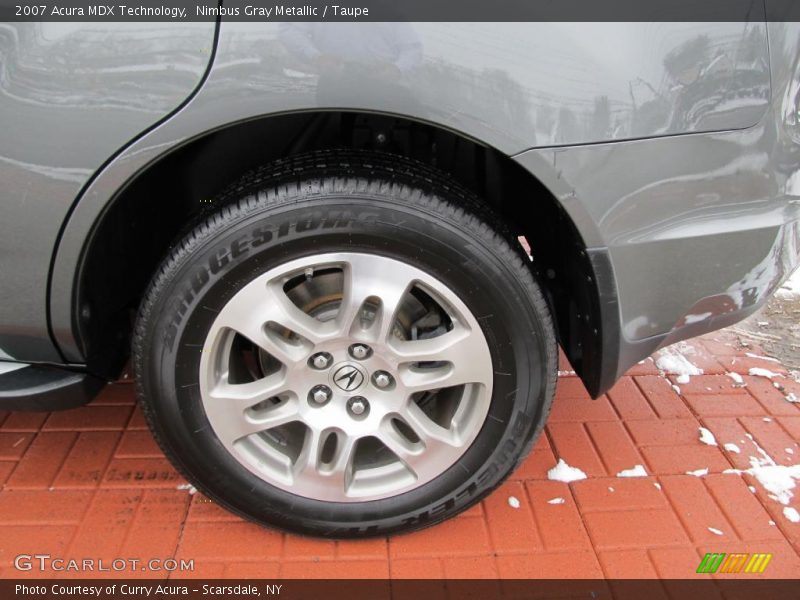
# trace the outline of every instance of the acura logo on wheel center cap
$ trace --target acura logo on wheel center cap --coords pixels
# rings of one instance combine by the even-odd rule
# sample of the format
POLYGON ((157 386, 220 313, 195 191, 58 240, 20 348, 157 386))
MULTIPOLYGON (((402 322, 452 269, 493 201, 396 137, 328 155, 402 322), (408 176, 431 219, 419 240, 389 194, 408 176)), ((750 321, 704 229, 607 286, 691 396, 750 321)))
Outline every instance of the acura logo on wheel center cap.
POLYGON ((357 390, 364 383, 365 376, 361 369, 353 365, 348 364, 340 367, 333 373, 333 381, 335 385, 344 391, 349 392, 357 390))

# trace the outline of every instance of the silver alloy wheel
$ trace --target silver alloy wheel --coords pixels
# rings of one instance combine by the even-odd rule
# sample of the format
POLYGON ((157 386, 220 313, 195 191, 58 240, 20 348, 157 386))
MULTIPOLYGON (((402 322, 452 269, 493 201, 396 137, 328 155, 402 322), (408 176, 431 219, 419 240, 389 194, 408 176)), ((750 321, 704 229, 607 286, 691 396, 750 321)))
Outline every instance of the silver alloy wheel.
POLYGON ((220 442, 244 467, 271 484, 303 497, 334 502, 368 501, 397 495, 429 482, 452 466, 467 450, 484 424, 491 402, 493 371, 489 348, 479 324, 464 303, 440 281, 412 265, 373 254, 339 253, 310 256, 287 263, 256 278, 236 293, 220 311, 207 336, 200 363, 200 390, 206 416, 220 442), (320 369, 313 361, 321 352, 332 357, 329 367, 320 369), (237 354, 243 342, 252 345, 257 359, 248 361, 246 353, 237 354), (329 401, 315 402, 312 390, 331 390, 329 401))

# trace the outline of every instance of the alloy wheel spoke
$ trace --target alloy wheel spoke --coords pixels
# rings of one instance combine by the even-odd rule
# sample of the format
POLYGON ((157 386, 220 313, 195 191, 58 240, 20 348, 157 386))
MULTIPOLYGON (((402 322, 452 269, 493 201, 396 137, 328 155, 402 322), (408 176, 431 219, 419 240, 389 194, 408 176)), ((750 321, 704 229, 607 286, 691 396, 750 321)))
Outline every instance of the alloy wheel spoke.
POLYGON ((306 432, 301 452, 298 456, 293 467, 293 473, 295 480, 312 478, 311 479, 319 478, 319 459, 321 451, 322 437, 322 432, 313 428, 309 428, 306 432))
POLYGON ((486 383, 491 381, 493 375, 488 352, 476 333, 461 326, 438 337, 421 340, 392 342, 390 346, 400 364, 398 375, 407 393, 416 392, 471 383, 486 383), (419 363, 431 363, 426 366, 419 363))
POLYGON ((338 436, 336 451, 330 463, 330 469, 325 470, 325 475, 330 481, 332 486, 346 493, 352 479, 354 454, 357 440, 350 436, 338 436))
POLYGON ((451 449, 460 445, 459 441, 452 431, 441 426, 435 422, 423 412, 421 408, 413 402, 409 402, 402 414, 403 417, 408 425, 418 437, 426 452, 451 449))
POLYGON ((221 407, 215 411, 214 428, 219 437, 231 443, 247 436, 281 426, 300 419, 297 400, 290 398, 266 410, 253 412, 231 407, 221 407))
POLYGON ((334 333, 333 328, 318 321, 297 308, 277 285, 268 285, 263 287, 255 286, 251 289, 246 289, 232 299, 226 307, 226 311, 220 320, 220 325, 237 332, 244 336, 285 365, 291 365, 303 359, 313 345, 330 337, 334 333), (278 331, 282 327, 284 332, 278 331))
POLYGON ((327 432, 323 432, 310 428, 306 434, 304 445, 295 463, 293 470, 293 474, 295 482, 301 482, 311 487, 330 486, 339 490, 342 494, 346 493, 352 474, 352 461, 356 440, 350 436, 327 432), (322 449, 329 435, 337 435, 336 448, 331 460, 325 464, 322 460, 322 449))
POLYGON ((425 448, 422 443, 414 443, 401 435, 390 426, 385 426, 377 437, 404 465, 416 475, 420 467, 420 461, 424 460, 424 452, 425 448))
POLYGON ((414 279, 414 272, 407 269, 399 268, 391 272, 386 272, 386 264, 371 257, 360 257, 351 261, 346 265, 343 298, 339 315, 337 319, 341 331, 345 334, 349 333, 379 343, 385 341, 389 335, 396 319, 397 312, 405 295, 412 286, 414 279), (378 299, 379 307, 374 321, 366 330, 360 325, 361 310, 368 299, 378 299))
POLYGON ((268 294, 270 320, 284 327, 300 336, 312 344, 317 344, 326 339, 330 338, 336 334, 335 328, 331 327, 332 324, 321 322, 303 311, 294 304, 284 292, 281 286, 273 283, 267 286, 268 294))
POLYGON ((230 383, 227 373, 209 390, 210 397, 218 402, 228 402, 242 408, 247 408, 292 389, 283 372, 280 371, 274 374, 251 382, 234 384, 230 383))

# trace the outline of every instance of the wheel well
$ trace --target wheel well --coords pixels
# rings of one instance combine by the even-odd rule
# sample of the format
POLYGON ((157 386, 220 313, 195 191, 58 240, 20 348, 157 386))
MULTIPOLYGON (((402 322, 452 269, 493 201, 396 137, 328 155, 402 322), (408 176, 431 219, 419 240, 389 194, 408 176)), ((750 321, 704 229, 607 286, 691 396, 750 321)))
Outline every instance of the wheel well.
POLYGON ((597 394, 602 348, 601 316, 595 274, 582 239, 557 199, 531 174, 499 151, 446 129, 393 116, 351 112, 314 112, 272 116, 240 123, 204 135, 175 150, 140 173, 118 193, 100 217, 86 246, 77 280, 77 304, 76 327, 78 342, 90 371, 106 378, 115 378, 127 359, 132 321, 143 293, 167 252, 215 196, 243 174, 264 163, 296 153, 319 149, 354 148, 398 153, 442 170, 482 198, 505 220, 511 231, 529 245, 533 268, 539 278, 555 316, 560 344, 591 392, 597 394))

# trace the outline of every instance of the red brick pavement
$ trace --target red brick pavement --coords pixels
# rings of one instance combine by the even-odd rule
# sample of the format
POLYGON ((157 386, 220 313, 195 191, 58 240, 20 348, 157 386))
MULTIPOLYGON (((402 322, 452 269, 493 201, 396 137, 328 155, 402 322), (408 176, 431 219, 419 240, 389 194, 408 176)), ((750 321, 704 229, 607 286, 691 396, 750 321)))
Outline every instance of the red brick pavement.
MULTIPOLYGON (((190 491, 153 442, 135 402, 130 379, 109 386, 90 406, 53 414, 0 413, 0 577, 25 576, 11 567, 18 553, 43 553, 70 558, 194 558, 194 577, 295 577, 506 578, 551 577, 676 578, 701 577, 694 572, 704 552, 772 552, 765 577, 795 577, 800 570, 800 524, 789 521, 780 505, 751 474, 725 471, 750 468, 749 457, 765 452, 780 466, 800 463, 800 405, 785 400, 790 391, 800 396, 800 388, 777 363, 747 357, 731 336, 721 334, 689 342, 696 354, 688 357, 706 372, 683 385, 660 374, 651 358, 636 366, 607 394, 593 402, 564 361, 557 396, 546 431, 525 463, 491 496, 461 516, 422 532, 383 539, 344 542, 310 539, 261 528, 241 520, 190 491), (569 484, 548 480, 547 473, 560 457, 589 477, 569 484), (764 367, 785 376, 776 378, 781 390, 768 379, 748 375, 750 367, 764 367), (616 474, 639 464, 646 470, 647 477, 621 478, 616 474), (719 445, 704 445, 699 439, 700 426, 713 431, 719 445), (742 374, 747 386, 737 385, 727 372, 742 374), (722 446, 727 443, 737 444, 739 453, 722 446), (707 476, 686 474, 708 468, 707 476), (517 509, 508 502, 511 496, 520 501, 517 509)), ((800 509, 796 492, 788 505, 800 509)))

